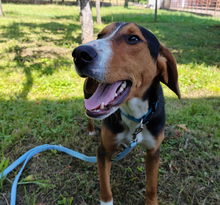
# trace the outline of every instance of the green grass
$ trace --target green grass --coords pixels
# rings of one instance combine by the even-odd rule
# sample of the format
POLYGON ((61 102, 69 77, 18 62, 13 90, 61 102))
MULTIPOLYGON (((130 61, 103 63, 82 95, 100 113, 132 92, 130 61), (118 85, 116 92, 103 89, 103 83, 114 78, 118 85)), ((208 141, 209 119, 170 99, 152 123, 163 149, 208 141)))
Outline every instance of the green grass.
MULTIPOLYGON (((10 163, 16 160, 21 154, 38 145, 46 143, 62 145, 91 156, 95 155, 99 140, 99 134, 100 122, 95 122, 97 132, 95 136, 89 138, 86 133, 87 120, 84 114, 83 95, 82 89, 83 79, 79 78, 74 69, 71 54, 73 49, 81 43, 81 26, 79 21, 78 8, 74 6, 40 5, 24 5, 2 4, 5 16, 0 22, 0 147, 2 155, 1 160, 10 159, 10 163)), ((154 24, 154 11, 147 9, 114 7, 101 9, 103 25, 94 24, 94 37, 105 26, 114 21, 133 21, 149 29, 157 36, 160 41, 172 51, 177 61, 182 99, 180 100, 167 88, 163 85, 166 101, 166 110, 167 116, 166 137, 161 147, 161 159, 159 176, 158 197, 161 204, 207 204, 216 205, 220 203, 220 157, 220 88, 219 84, 220 74, 220 18, 203 17, 183 12, 173 12, 158 10, 158 22, 154 24), (178 125, 183 125, 188 129, 183 129, 178 125)), ((99 183, 96 165, 83 162, 61 153, 55 152, 45 152, 32 159, 22 175, 21 180, 33 174, 36 180, 48 181, 46 185, 31 184, 19 185, 17 197, 18 204, 32 204, 36 203, 53 204, 99 204, 99 183)), ((145 174, 143 149, 137 147, 129 156, 117 163, 113 163, 112 168, 111 181, 115 204, 144 204, 145 174)), ((5 178, 0 193, 0 204, 6 204, 10 197, 10 181, 17 175, 18 168, 5 178)), ((95 8, 93 12, 95 22, 95 8)))

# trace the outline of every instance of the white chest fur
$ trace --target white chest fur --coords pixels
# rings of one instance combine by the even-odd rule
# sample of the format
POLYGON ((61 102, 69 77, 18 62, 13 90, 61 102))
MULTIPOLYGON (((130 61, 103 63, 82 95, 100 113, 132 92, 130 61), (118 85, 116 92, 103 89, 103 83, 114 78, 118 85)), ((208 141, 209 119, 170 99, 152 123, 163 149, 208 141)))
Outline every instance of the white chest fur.
MULTIPOLYGON (((132 116, 136 118, 140 118, 141 117, 148 112, 148 102, 146 101, 142 101, 141 99, 135 98, 130 101, 128 101, 121 106, 120 109, 126 114, 132 116)), ((139 125, 140 124, 136 122, 127 118, 126 116, 122 115, 122 120, 124 124, 125 128, 124 132, 117 135, 117 143, 119 144, 123 143, 127 143, 131 141, 133 137, 132 134, 134 131, 139 125)), ((155 147, 155 142, 154 138, 144 124, 144 128, 143 131, 136 136, 138 140, 138 144, 141 144, 144 148, 149 149, 151 149, 155 147)))

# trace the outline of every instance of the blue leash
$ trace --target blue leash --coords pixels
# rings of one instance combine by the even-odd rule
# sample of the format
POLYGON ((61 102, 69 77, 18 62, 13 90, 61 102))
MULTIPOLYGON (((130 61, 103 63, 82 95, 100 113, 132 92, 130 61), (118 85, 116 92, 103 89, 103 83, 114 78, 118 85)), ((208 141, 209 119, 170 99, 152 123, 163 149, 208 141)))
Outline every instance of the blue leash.
MULTIPOLYGON (((97 162, 97 158, 95 157, 89 157, 80 153, 67 148, 60 145, 61 146, 56 145, 52 145, 44 144, 45 145, 38 146, 30 150, 23 155, 14 162, 7 168, 5 170, 0 176, 0 178, 5 176, 10 172, 24 161, 25 161, 21 169, 17 175, 13 183, 11 191, 11 205, 15 205, 16 203, 16 198, 17 184, 21 174, 28 161, 35 155, 41 152, 48 150, 56 150, 64 152, 74 157, 82 160, 88 162, 95 163, 97 162)), ((127 146, 125 150, 121 153, 120 152, 119 156, 115 159, 111 161, 117 161, 121 159, 127 155, 137 144, 137 141, 132 141, 129 146, 127 146)))
MULTIPOLYGON (((98 158, 94 157, 89 157, 80 153, 67 148, 60 145, 60 146, 56 145, 52 145, 44 144, 45 145, 38 146, 30 150, 23 155, 14 162, 7 168, 5 170, 0 176, 0 179, 4 177, 10 172, 24 161, 24 163, 21 169, 17 175, 13 183, 11 191, 11 205, 16 205, 16 198, 17 184, 21 174, 28 161, 35 155, 41 152, 48 150, 56 150, 64 152, 74 157, 82 160, 87 162, 96 163, 98 158)), ((154 104, 153 102, 153 107, 149 109, 148 113, 139 118, 138 119, 126 114, 120 109, 121 113, 127 117, 129 119, 140 123, 140 126, 136 129, 132 135, 135 136, 134 138, 122 153, 120 153, 118 157, 111 161, 118 161, 126 156, 137 144, 137 142, 136 135, 141 132, 143 128, 142 124, 148 124, 149 120, 148 118, 154 113, 157 108, 157 102, 155 102, 154 104)))

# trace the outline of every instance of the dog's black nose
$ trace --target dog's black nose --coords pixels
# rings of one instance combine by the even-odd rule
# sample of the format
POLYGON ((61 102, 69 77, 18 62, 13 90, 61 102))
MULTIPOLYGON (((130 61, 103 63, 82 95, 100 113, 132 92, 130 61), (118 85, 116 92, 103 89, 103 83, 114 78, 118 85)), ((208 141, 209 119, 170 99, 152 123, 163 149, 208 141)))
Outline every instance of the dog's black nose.
POLYGON ((73 59, 74 57, 74 62, 76 65, 77 66, 81 66, 91 63, 96 59, 97 55, 97 53, 93 47, 89 46, 80 46, 76 48, 75 48, 73 52, 72 53, 73 59))

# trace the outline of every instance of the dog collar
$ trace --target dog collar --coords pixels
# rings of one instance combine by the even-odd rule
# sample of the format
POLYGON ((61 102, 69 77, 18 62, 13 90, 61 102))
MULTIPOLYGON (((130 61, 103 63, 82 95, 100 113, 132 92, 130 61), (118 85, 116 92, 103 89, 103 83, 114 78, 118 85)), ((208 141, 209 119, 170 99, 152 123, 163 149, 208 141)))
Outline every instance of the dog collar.
POLYGON ((156 112, 157 106, 157 102, 153 102, 153 106, 150 108, 146 114, 139 118, 135 118, 132 116, 126 114, 119 108, 122 114, 129 119, 136 122, 143 124, 147 124, 149 123, 149 119, 152 114, 154 114, 155 110, 156 112))

